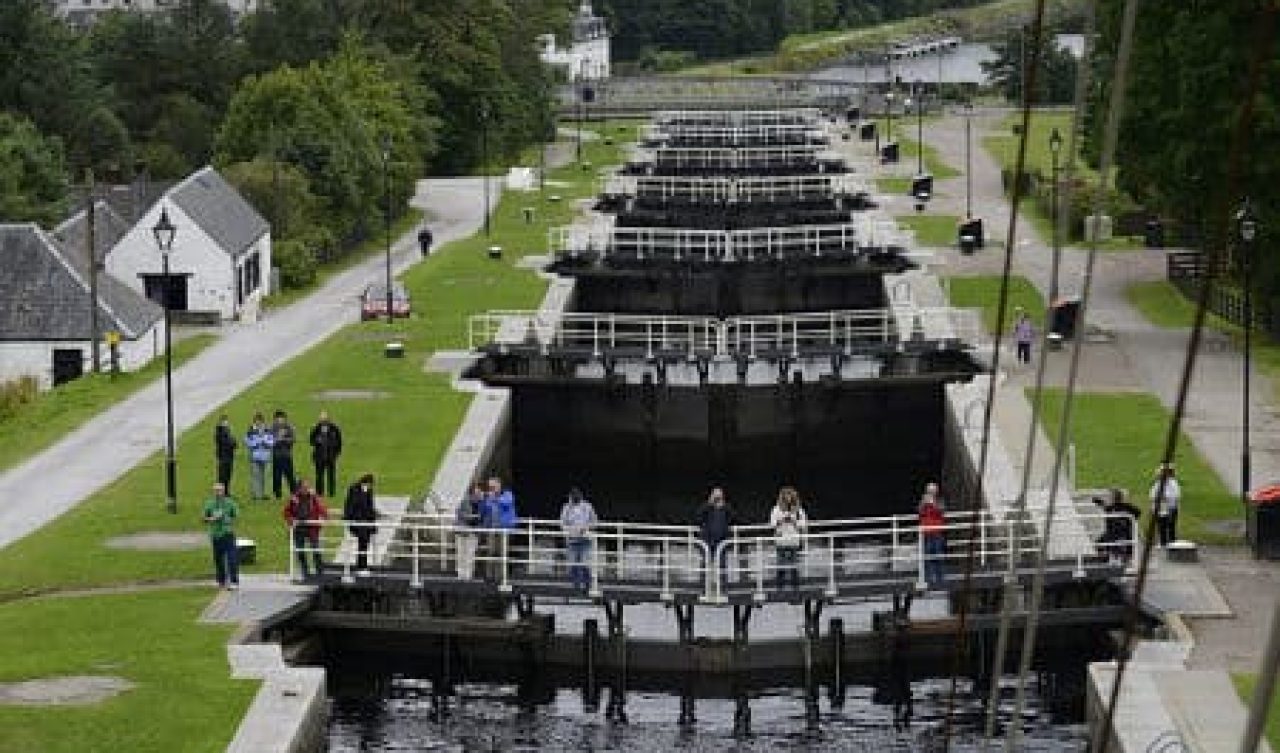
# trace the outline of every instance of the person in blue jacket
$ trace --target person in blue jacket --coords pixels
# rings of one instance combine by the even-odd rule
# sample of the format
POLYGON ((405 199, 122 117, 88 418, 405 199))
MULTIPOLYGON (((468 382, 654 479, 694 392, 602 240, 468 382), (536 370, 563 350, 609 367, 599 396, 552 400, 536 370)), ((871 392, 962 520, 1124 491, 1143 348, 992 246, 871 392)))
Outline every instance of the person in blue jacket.
POLYGON ((272 450, 274 443, 274 436, 261 413, 256 413, 246 435, 245 445, 249 454, 250 464, 251 498, 256 501, 266 499, 266 479, 267 467, 272 457, 272 450))
POLYGON ((509 562, 516 562, 523 557, 524 553, 515 551, 509 532, 516 528, 519 523, 513 492, 504 488, 500 477, 495 476, 488 478, 486 494, 482 508, 483 527, 492 530, 488 537, 489 545, 485 547, 490 556, 499 558, 493 562, 495 578, 500 575, 502 566, 501 555, 504 550, 503 541, 507 540, 505 549, 509 562))

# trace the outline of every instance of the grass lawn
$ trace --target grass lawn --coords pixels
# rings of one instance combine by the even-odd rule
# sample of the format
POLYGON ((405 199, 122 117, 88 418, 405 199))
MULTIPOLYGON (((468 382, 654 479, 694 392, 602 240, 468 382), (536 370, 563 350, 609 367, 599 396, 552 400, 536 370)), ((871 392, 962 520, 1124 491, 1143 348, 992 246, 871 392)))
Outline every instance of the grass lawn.
MULTIPOLYGON (((1280 751, 1280 692, 1273 692, 1266 717, 1265 737, 1274 751, 1280 751)), ((1257 679, 1256 675, 1246 674, 1236 674, 1231 677, 1247 709, 1251 703, 1257 679)))
MULTIPOLYGON (((325 284, 331 277, 348 269, 376 253, 385 253, 386 245, 385 234, 379 233, 361 242, 358 246, 339 258, 318 268, 315 282, 309 286, 284 290, 268 296, 262 305, 266 309, 279 308, 290 304, 304 297, 325 284)), ((411 207, 401 216, 392 222, 392 237, 397 239, 420 224, 425 214, 422 210, 411 207)))
MULTIPOLYGON (((466 347, 467 316, 484 310, 532 308, 540 302, 546 283, 529 270, 516 268, 519 258, 530 253, 544 253, 547 227, 568 223, 576 211, 576 201, 593 193, 597 174, 573 164, 549 175, 563 201, 546 203, 534 224, 525 225, 520 208, 539 201, 535 195, 506 194, 498 205, 492 241, 480 235, 444 246, 403 276, 418 311, 409 321, 357 323, 343 329, 318 346, 288 362, 181 436, 178 447, 180 514, 170 516, 163 511, 163 460, 159 453, 43 529, 0 551, 0 602, 17 594, 111 583, 208 576, 210 568, 206 551, 148 552, 109 550, 103 540, 126 533, 163 530, 199 530, 198 509, 213 478, 212 429, 218 414, 225 411, 239 434, 255 411, 287 410, 302 433, 308 431, 320 409, 325 407, 343 428, 346 445, 339 467, 340 485, 365 470, 377 474, 380 492, 416 496, 424 492, 472 397, 452 390, 447 376, 423 373, 424 362, 435 350, 466 347), (322 401, 315 393, 331 389, 375 391, 386 397, 356 401, 322 401), (383 344, 392 337, 406 344, 404 359, 384 359, 383 344), (483 252, 493 242, 508 250, 501 261, 490 260, 483 252)), ((286 560, 285 532, 276 503, 244 503, 238 532, 259 540, 259 563, 249 571, 285 570, 286 560)), ((597 166, 618 162, 621 146, 585 141, 586 158, 597 166)), ((247 486, 247 464, 239 457, 232 492, 243 499, 247 486)), ((299 450, 294 457, 303 476, 310 476, 306 451, 299 450)), ((634 128, 614 133, 621 144, 634 138, 634 128)))
MULTIPOLYGON (((34 401, 25 405, 13 415, 0 421, 0 471, 16 466, 62 438, 99 413, 163 376, 164 372, 164 358, 159 356, 141 369, 116 376, 90 374, 38 395, 34 401)), ((200 334, 174 342, 173 360, 175 368, 195 356, 217 339, 214 335, 200 334)))
POLYGON ((877 177, 874 180, 877 191, 884 194, 897 195, 907 195, 911 187, 911 178, 907 177, 877 177))
MULTIPOLYGON (((996 276, 947 277, 950 301, 953 306, 968 308, 981 308, 984 324, 989 332, 995 333, 1001 278, 996 276)), ((1008 304, 1006 308, 1005 327, 1006 335, 1011 331, 1014 321, 1013 312, 1020 307, 1027 311, 1039 329, 1045 309, 1043 297, 1030 281, 1020 275, 1009 279, 1008 304)))
MULTIPOLYGON (((1153 395, 1142 393, 1077 393, 1073 407, 1072 435, 1077 448, 1077 485, 1082 488, 1119 487, 1127 490, 1131 501, 1145 511, 1154 470, 1159 464, 1171 416, 1153 395)), ((1183 493, 1179 516, 1179 535, 1201 543, 1240 544, 1238 537, 1223 535, 1206 528, 1208 522, 1241 519, 1240 500, 1227 490, 1217 475, 1184 436, 1179 441, 1175 460, 1183 493)), ((1055 438, 1063 407, 1064 393, 1061 389, 1045 390, 1042 421, 1051 442, 1055 438)))
POLYGON ((938 247, 947 247, 955 245, 957 236, 958 217, 951 215, 916 214, 896 216, 895 220, 902 226, 914 232, 917 244, 925 246, 938 247))
POLYGON ((137 686, 104 702, 88 706, 30 707, 0 705, 0 753, 74 753, 132 751, 224 751, 260 683, 230 679, 225 646, 233 627, 195 624, 195 620, 212 596, 209 588, 179 590, 66 598, 42 598, 0 605, 0 682, 73 675, 103 675, 123 677, 137 686))

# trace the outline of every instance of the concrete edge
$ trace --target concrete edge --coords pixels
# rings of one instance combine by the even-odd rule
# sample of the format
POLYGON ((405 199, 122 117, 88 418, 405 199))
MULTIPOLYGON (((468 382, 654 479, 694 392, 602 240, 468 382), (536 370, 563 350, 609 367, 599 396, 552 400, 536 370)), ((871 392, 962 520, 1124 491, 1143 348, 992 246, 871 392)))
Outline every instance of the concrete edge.
POLYGON ((281 664, 281 668, 267 672, 257 693, 226 751, 230 753, 311 753, 325 749, 327 718, 327 698, 325 672, 322 668, 309 667, 289 668, 281 664))

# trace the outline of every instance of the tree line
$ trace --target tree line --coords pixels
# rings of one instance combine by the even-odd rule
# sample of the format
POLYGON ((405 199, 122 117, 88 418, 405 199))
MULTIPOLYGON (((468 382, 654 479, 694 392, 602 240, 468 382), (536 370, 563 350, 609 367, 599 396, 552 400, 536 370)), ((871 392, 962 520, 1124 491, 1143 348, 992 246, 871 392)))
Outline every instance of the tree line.
POLYGON ((403 207, 417 175, 463 173, 480 168, 480 132, 487 128, 493 161, 511 160, 524 146, 547 135, 553 124, 550 75, 538 59, 537 34, 566 28, 575 2, 563 0, 266 0, 260 10, 237 20, 221 0, 180 0, 165 12, 108 12, 86 29, 73 28, 54 15, 43 0, 7 0, 0 4, 0 220, 53 222, 67 209, 70 187, 89 168, 105 180, 125 182, 142 173, 155 180, 175 179, 209 162, 219 165, 273 222, 287 283, 305 283, 315 255, 338 253, 380 225, 388 177, 393 208, 403 207))

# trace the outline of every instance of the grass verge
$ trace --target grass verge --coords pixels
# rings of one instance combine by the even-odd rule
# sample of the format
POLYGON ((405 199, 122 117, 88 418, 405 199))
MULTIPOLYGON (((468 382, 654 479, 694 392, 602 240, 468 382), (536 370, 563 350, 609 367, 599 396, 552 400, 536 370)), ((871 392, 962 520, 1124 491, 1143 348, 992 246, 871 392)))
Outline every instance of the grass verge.
POLYGON ((874 179, 877 190, 883 194, 900 195, 907 195, 911 188, 911 178, 905 177, 878 177, 874 179))
POLYGON ((0 605, 0 682, 77 675, 119 676, 137 686, 111 699, 89 706, 0 706, 0 753, 114 753, 118 751, 224 751, 258 687, 258 683, 229 678, 225 645, 232 627, 193 624, 211 596, 207 588, 139 593, 36 599, 0 605))
MULTIPOLYGON (((946 278, 952 306, 981 309, 983 322, 989 332, 994 333, 996 326, 1001 278, 997 276, 969 276, 946 278)), ((1045 309, 1044 299, 1032 283, 1023 276, 1010 276, 1005 322, 1006 335, 1015 323, 1013 313, 1019 308, 1026 310, 1038 328, 1042 322, 1045 309)))
POLYGON ((902 226, 914 232, 917 244, 932 247, 948 247, 956 244, 958 220, 958 216, 948 215, 915 214, 896 216, 895 220, 902 226))
MULTIPOLYGON (((1124 488, 1134 504, 1146 510, 1153 471, 1159 464, 1171 416, 1153 395, 1139 393, 1077 393, 1074 398, 1072 435, 1077 451, 1077 485, 1081 488, 1124 488)), ((1217 532, 1210 527, 1211 523, 1241 519, 1240 500, 1227 490, 1218 476, 1184 435, 1179 437, 1176 460, 1183 496, 1179 517, 1179 536, 1203 543, 1239 545, 1238 538, 1217 532)), ((1042 423, 1051 441, 1055 437, 1064 406, 1065 391, 1058 389, 1047 389, 1042 406, 1042 423)), ((1028 399, 1035 399, 1028 390, 1028 399)))
MULTIPOLYGON (((90 374, 38 395, 34 401, 24 405, 13 415, 0 421, 0 471, 15 467, 56 442, 98 414, 150 384, 164 374, 164 358, 159 356, 139 370, 116 375, 90 374)), ((174 342, 173 363, 175 368, 196 356, 218 338, 210 334, 200 334, 174 342)))
MULTIPOLYGON (((1280 751, 1280 693, 1273 693, 1270 702, 1266 716, 1265 737, 1274 751, 1280 751)), ((1247 710, 1252 700, 1258 676, 1250 674, 1236 674, 1231 677, 1247 710)))

